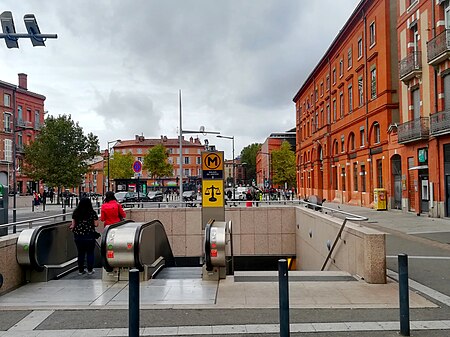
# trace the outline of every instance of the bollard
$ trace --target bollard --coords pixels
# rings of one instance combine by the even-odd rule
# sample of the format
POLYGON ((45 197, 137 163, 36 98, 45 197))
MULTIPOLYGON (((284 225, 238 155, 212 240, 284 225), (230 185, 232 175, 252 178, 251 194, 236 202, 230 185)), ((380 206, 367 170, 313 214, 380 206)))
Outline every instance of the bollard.
POLYGON ((289 303, 288 282, 288 278, 287 259, 279 259, 278 262, 279 291, 279 306, 280 328, 280 337, 290 337, 289 314, 289 303))
MULTIPOLYGON (((16 209, 14 208, 12 212, 13 212, 13 223, 15 223, 17 218, 16 215, 17 215, 16 213, 16 209)), ((13 224, 13 233, 15 234, 17 229, 15 224, 14 226, 13 224)))
POLYGON ((44 203, 46 202, 42 203, 43 210, 45 213, 46 207, 46 203, 44 203))
POLYGON ((34 212, 34 199, 32 202, 32 212, 34 212))
MULTIPOLYGON (((64 208, 62 212, 63 214, 67 213, 66 212, 66 209, 64 208)), ((66 221, 66 216, 64 215, 63 217, 63 221, 66 221)))
POLYGON ((139 271, 134 268, 129 271, 129 333, 128 337, 139 337, 139 289, 139 271))
POLYGON ((400 334, 403 336, 410 336, 410 329, 409 306, 409 299, 408 276, 408 258, 407 254, 399 254, 398 257, 399 286, 399 291, 400 313, 400 334))

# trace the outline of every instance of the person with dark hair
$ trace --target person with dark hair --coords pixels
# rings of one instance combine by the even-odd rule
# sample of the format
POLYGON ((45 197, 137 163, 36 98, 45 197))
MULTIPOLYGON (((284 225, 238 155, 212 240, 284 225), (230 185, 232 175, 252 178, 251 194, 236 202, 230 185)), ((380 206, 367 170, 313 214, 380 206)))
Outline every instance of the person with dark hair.
POLYGON ((81 198, 79 203, 72 215, 72 222, 69 227, 74 234, 74 238, 78 253, 78 274, 82 275, 86 273, 84 264, 85 256, 86 254, 87 271, 89 275, 94 274, 94 256, 95 242, 97 233, 95 229, 98 225, 98 218, 97 214, 94 210, 91 202, 89 198, 81 198))
POLYGON ((114 192, 108 191, 105 195, 105 200, 101 207, 101 215, 100 220, 104 222, 105 227, 118 222, 122 220, 126 217, 126 213, 124 211, 122 207, 117 201, 115 197, 114 192))

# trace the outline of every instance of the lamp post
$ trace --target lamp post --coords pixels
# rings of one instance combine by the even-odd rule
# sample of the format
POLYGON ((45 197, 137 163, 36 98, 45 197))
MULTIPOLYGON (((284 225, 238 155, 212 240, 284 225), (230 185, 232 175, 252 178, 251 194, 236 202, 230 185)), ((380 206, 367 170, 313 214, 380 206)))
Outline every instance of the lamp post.
POLYGON ((183 134, 185 134, 202 133, 203 135, 210 134, 220 134, 220 132, 209 131, 205 131, 204 125, 200 127, 199 131, 197 131, 183 130, 182 125, 182 111, 181 94, 181 90, 179 90, 179 153, 180 151, 179 158, 180 163, 179 165, 180 169, 179 176, 179 185, 180 183, 179 190, 180 202, 182 202, 183 186, 183 159, 182 154, 183 144, 182 146, 183 134))
POLYGON ((230 139, 232 140, 232 169, 233 187, 233 201, 235 198, 235 187, 236 183, 235 178, 235 159, 234 148, 235 150, 234 141, 234 136, 230 136, 218 135, 215 137, 219 138, 230 139))
MULTIPOLYGON (((271 153, 269 152, 262 152, 260 151, 257 153, 267 155, 268 157, 268 178, 270 184, 271 182, 271 153)), ((264 188, 266 187, 265 184, 265 176, 264 174, 263 179, 264 188)))
POLYGON ((122 140, 118 139, 117 140, 109 141, 107 143, 107 152, 108 150, 107 159, 108 168, 107 171, 107 191, 111 190, 110 189, 110 144, 119 142, 122 140))

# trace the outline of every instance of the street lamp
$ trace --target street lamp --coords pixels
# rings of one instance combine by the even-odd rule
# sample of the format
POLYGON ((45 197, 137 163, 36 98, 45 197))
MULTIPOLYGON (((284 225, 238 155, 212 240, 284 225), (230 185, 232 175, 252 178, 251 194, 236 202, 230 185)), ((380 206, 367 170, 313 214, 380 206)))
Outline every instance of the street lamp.
POLYGON ((183 186, 183 167, 182 146, 183 134, 185 134, 202 133, 203 135, 210 134, 220 134, 220 132, 209 131, 205 131, 205 127, 201 125, 199 131, 195 131, 183 130, 182 125, 182 111, 181 94, 181 90, 179 90, 179 153, 180 151, 179 158, 180 163, 179 165, 180 169, 179 178, 179 182, 180 186, 179 188, 180 202, 182 202, 183 186))
POLYGON ((215 137, 219 138, 230 139, 232 140, 232 165, 233 171, 232 169, 233 181, 233 201, 235 198, 235 183, 236 185, 235 176, 235 159, 234 148, 235 150, 234 141, 234 136, 230 136, 218 135, 215 137))
MULTIPOLYGON (((268 178, 270 184, 271 182, 271 153, 269 152, 264 152, 260 151, 257 153, 267 155, 268 157, 268 178)), ((263 177, 263 182, 264 188, 266 188, 265 183, 265 173, 263 177)), ((268 186, 266 187, 269 187, 269 183, 268 186)))
POLYGON ((119 142, 122 140, 118 139, 117 140, 109 141, 107 143, 107 152, 108 150, 107 157, 107 162, 108 166, 107 173, 107 191, 111 190, 110 189, 110 144, 119 142))

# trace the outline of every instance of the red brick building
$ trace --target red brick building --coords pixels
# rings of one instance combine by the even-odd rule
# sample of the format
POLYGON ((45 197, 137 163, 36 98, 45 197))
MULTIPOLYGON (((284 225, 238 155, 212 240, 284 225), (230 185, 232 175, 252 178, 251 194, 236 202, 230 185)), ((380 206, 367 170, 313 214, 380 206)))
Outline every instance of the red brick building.
POLYGON ((369 206, 373 201, 373 189, 385 187, 390 195, 393 187, 390 183, 391 170, 390 166, 391 160, 390 153, 395 151, 396 145, 391 135, 392 126, 399 122, 397 41, 396 26, 397 1, 379 0, 362 0, 323 56, 307 78, 293 99, 296 105, 296 125, 297 143, 296 147, 298 192, 301 197, 316 195, 331 201, 369 206))
POLYGON ((22 73, 18 75, 18 85, 0 81, 0 87, 1 107, 3 116, 0 126, 0 184, 8 185, 11 192, 13 185, 13 163, 14 153, 16 156, 16 180, 17 192, 21 194, 28 194, 37 189, 42 190, 42 186, 37 186, 38 183, 32 181, 21 173, 21 165, 24 152, 24 145, 30 144, 35 138, 44 122, 44 102, 46 97, 28 90, 26 74, 22 73))

